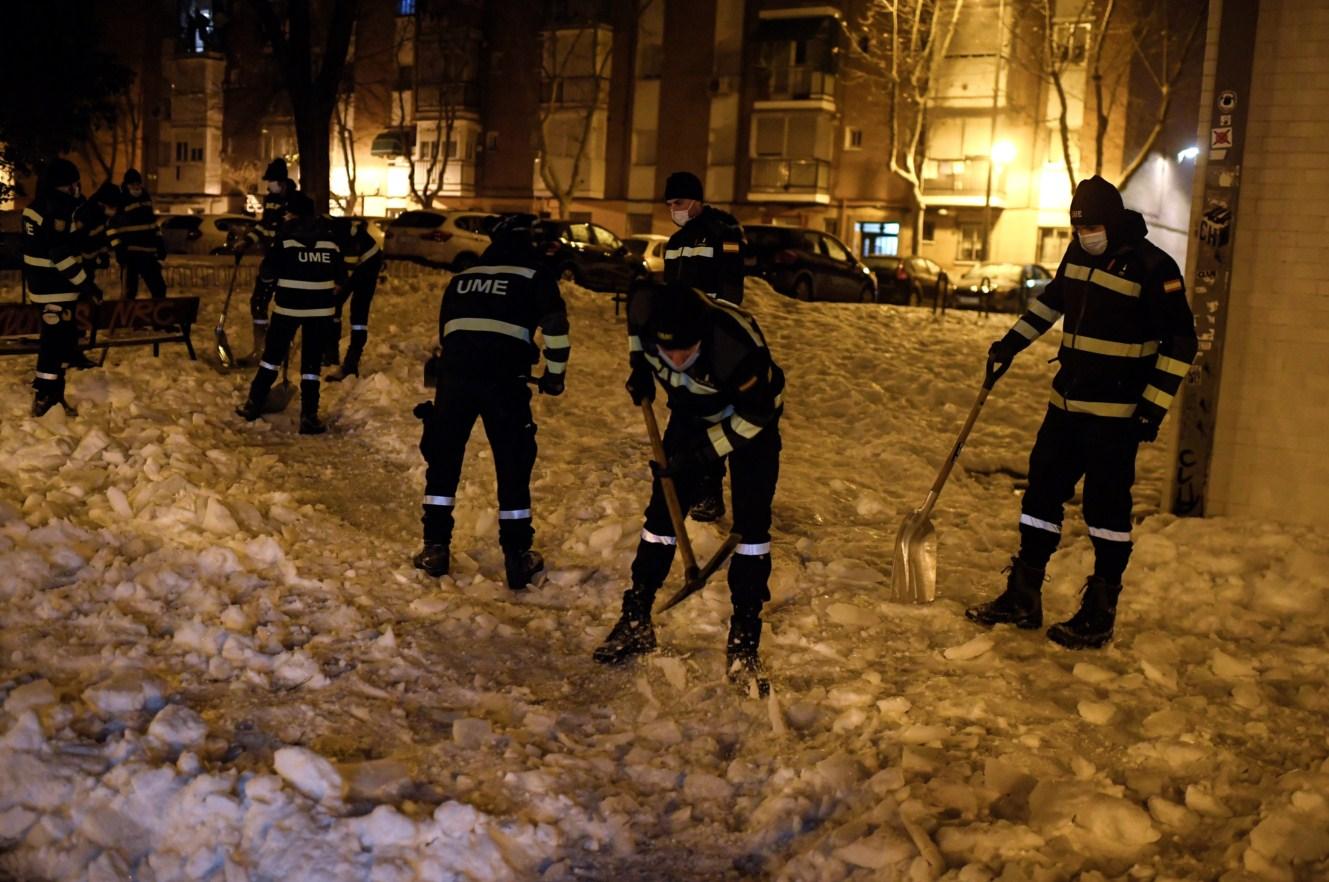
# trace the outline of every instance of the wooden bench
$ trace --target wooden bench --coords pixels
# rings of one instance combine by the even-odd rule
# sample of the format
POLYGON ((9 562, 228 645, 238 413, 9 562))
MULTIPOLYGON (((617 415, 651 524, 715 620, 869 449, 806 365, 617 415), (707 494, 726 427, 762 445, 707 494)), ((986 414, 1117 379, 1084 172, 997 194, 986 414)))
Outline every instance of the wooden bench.
MULTIPOLYGON (((154 357, 159 356, 161 343, 183 343, 192 361, 197 359, 191 337, 192 326, 197 319, 199 304, 197 296, 172 298, 105 301, 97 305, 79 301, 75 309, 75 319, 80 331, 79 349, 86 350, 125 346, 152 345, 154 357)), ((43 308, 40 304, 0 303, 0 356, 34 354, 38 352, 43 308)))

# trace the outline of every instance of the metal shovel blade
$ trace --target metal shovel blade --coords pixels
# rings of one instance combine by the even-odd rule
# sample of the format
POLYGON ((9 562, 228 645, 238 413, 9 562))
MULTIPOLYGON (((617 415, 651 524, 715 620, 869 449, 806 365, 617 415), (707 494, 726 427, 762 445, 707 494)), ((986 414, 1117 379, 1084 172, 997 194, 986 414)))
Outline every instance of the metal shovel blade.
POLYGON ((936 601, 937 549, 936 534, 930 519, 917 509, 904 519, 896 538, 892 571, 892 585, 893 599, 898 602, 921 604, 936 601))
POLYGON ((294 397, 295 385, 286 380, 273 386, 264 402, 262 410, 266 414, 278 413, 284 411, 294 397))
POLYGON ((231 368, 235 366, 235 359, 224 328, 219 324, 214 330, 216 351, 219 362, 224 368, 231 368))

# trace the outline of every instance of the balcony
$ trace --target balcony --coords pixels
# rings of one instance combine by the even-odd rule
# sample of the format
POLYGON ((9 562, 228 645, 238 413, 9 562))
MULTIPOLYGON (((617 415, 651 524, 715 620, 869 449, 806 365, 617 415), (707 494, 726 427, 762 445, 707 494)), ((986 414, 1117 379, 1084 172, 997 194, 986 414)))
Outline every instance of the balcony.
POLYGON ((805 102, 811 102, 819 108, 834 112, 835 108, 835 92, 837 79, 833 73, 808 66, 780 66, 762 70, 757 80, 757 93, 753 109, 770 109, 786 107, 803 107, 805 102))
MULTIPOLYGON (((923 174, 923 192, 928 206, 982 207, 988 200, 988 171, 991 160, 980 155, 955 159, 927 158, 924 163, 923 174)), ((992 173, 990 205, 1000 208, 1005 207, 1006 187, 1006 168, 998 163, 992 173)))
POLYGON ((748 196, 751 201, 782 202, 793 202, 830 204, 830 176, 831 164, 828 160, 810 159, 796 159, 777 157, 759 157, 752 159, 748 196))
POLYGON ((429 85, 421 83, 415 92, 417 116, 430 117, 440 114, 450 109, 455 112, 478 111, 480 104, 480 91, 477 83, 468 81, 429 85))
POLYGON ((567 76, 544 80, 541 84, 541 103, 563 106, 583 107, 607 104, 610 85, 607 77, 585 76, 567 76))

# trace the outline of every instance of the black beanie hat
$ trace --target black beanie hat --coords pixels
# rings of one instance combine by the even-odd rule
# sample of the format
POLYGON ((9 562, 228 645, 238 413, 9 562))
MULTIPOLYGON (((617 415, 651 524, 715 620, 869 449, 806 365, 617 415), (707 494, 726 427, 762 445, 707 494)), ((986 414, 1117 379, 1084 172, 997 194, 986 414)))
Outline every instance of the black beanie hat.
POLYGON ((670 174, 666 181, 664 200, 677 199, 690 199, 698 201, 703 201, 703 187, 699 177, 689 172, 681 171, 670 174))
POLYGON ((122 185, 142 185, 142 177, 139 171, 133 168, 128 168, 124 174, 122 180, 122 185))
POLYGON ((529 237, 534 225, 539 219, 536 215, 528 213, 514 213, 500 216, 487 223, 489 237, 493 241, 529 237))
POLYGON ((1116 187, 1098 175, 1082 180, 1076 187, 1070 207, 1070 219, 1073 226, 1081 226, 1112 225, 1118 221, 1124 209, 1122 198, 1116 187))
POLYGON ((79 181, 80 175, 76 166, 68 160, 61 158, 55 158, 48 163, 41 176, 41 184, 50 188, 68 186, 79 181))
POLYGON ((121 190, 108 181, 100 186, 91 196, 92 201, 112 206, 118 207, 121 203, 121 190))
POLYGON ((285 181, 288 177, 288 171, 286 163, 283 158, 279 157, 272 160, 267 167, 263 176, 263 180, 268 181, 285 181))
POLYGON ((284 210, 288 213, 301 217, 312 217, 315 213, 313 200, 302 191, 297 191, 290 194, 287 198, 284 210))
POLYGON ((689 348, 701 339, 710 305, 705 295, 689 286, 681 283, 669 283, 656 287, 652 294, 650 315, 647 324, 650 333, 662 347, 673 350, 689 348))

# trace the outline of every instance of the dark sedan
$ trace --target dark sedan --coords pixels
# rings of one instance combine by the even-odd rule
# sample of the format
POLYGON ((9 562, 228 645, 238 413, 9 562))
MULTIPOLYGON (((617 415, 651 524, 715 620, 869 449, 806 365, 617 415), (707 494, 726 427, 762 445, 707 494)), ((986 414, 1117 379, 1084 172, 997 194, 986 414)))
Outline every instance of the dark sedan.
POLYGON ((630 251, 618 237, 605 228, 592 223, 561 220, 543 220, 537 226, 535 239, 561 278, 593 290, 609 292, 626 292, 636 280, 650 277, 650 273, 645 260, 630 251))
POLYGON ((920 257, 870 256, 863 259, 865 264, 876 274, 878 285, 879 299, 884 302, 908 305, 940 305, 949 294, 950 282, 946 272, 932 260, 920 257))
POLYGON ((1052 276, 1045 268, 1036 264, 982 264, 971 268, 956 282, 951 302, 956 308, 973 308, 988 311, 1023 312, 1029 300, 1037 296, 1051 280, 1052 276))
POLYGON ((763 278, 777 291, 801 300, 832 300, 875 303, 877 297, 877 282, 869 268, 857 260, 839 240, 830 234, 805 228, 758 225, 744 225, 747 247, 744 263, 746 274, 763 278))

